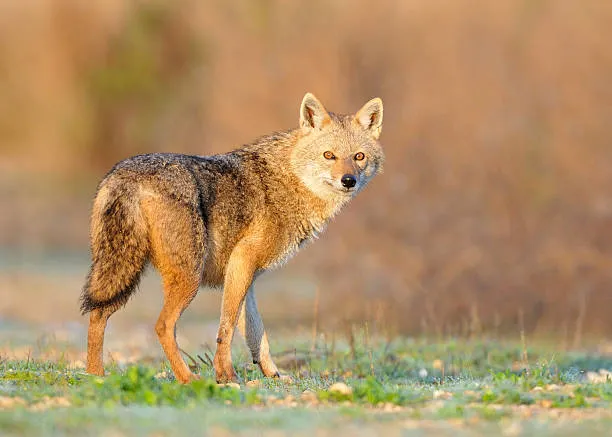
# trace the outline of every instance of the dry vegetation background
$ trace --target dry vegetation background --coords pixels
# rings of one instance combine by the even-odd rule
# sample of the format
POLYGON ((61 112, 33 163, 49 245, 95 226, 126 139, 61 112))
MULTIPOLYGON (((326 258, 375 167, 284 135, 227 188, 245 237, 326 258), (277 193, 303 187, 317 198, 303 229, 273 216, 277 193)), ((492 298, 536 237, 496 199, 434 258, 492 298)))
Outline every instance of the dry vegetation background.
MULTIPOLYGON (((58 272, 25 272, 30 257, 76 252, 83 265, 86 261, 89 205, 97 182, 113 163, 132 154, 160 151, 207 154, 227 151, 270 131, 297 126, 299 102, 306 91, 313 91, 332 111, 353 112, 370 97, 382 96, 386 108, 382 140, 388 159, 385 172, 330 226, 327 235, 288 265, 288 271, 320 289, 322 323, 337 324, 353 319, 408 333, 468 335, 487 332, 557 335, 570 344, 612 333, 612 6, 612 2, 596 0, 499 0, 307 1, 136 1, 28 0, 0 2, 0 244, 5 262, 0 285, 5 303, 21 293, 33 302, 70 302, 75 319, 79 284, 86 272, 49 299, 45 277, 58 272), (30 274, 38 276, 38 282, 27 282, 30 274)), ((0 318, 19 315, 19 306, 0 305, 0 318)), ((286 282, 284 302, 290 302, 293 284, 286 282)), ((307 320, 312 310, 306 307, 299 320, 307 320)))

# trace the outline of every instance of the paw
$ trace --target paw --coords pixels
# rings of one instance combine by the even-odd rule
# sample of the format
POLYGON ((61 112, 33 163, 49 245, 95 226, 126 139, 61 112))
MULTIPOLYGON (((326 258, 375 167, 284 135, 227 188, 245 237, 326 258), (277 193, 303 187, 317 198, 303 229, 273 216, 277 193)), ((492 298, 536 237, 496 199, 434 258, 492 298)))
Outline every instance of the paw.
POLYGON ((218 384, 233 383, 240 383, 240 379, 236 373, 231 360, 231 355, 219 353, 218 349, 213 360, 213 365, 215 372, 215 379, 218 384))
POLYGON ((265 377, 276 378, 280 377, 279 371, 277 367, 271 359, 266 359, 268 360, 263 360, 258 362, 254 360, 254 363, 258 364, 262 373, 265 377))
POLYGON ((200 380, 202 378, 198 375, 193 373, 188 373, 190 374, 180 375, 175 375, 177 381, 178 381, 183 384, 187 384, 197 380, 200 380))
POLYGON ((241 388, 240 384, 233 382, 227 382, 229 383, 219 384, 217 385, 220 387, 227 387, 235 389, 240 390, 241 388))
POLYGON ((280 379, 279 380, 282 382, 286 384, 293 384, 294 382, 293 378, 289 375, 276 373, 278 374, 273 377, 280 379))
POLYGON ((286 384, 291 384, 294 382, 293 378, 289 375, 284 374, 280 374, 277 370, 275 373, 267 377, 270 377, 278 380, 286 384))
POLYGON ((241 380, 238 376, 233 368, 230 369, 225 369, 220 371, 216 371, 216 382, 219 384, 224 384, 233 383, 240 384, 241 380))
POLYGON ((88 365, 86 369, 86 373, 91 374, 89 375, 102 376, 102 377, 105 375, 103 366, 98 366, 88 365))

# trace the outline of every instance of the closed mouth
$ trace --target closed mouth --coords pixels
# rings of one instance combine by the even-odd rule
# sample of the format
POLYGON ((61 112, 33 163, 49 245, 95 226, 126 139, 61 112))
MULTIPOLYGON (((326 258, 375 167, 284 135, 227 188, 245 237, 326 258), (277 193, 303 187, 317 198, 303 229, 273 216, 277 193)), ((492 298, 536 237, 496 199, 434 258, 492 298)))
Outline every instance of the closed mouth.
POLYGON ((332 182, 326 179, 324 182, 335 190, 345 194, 348 194, 354 191, 355 191, 356 187, 343 187, 345 186, 339 187, 337 186, 332 182))

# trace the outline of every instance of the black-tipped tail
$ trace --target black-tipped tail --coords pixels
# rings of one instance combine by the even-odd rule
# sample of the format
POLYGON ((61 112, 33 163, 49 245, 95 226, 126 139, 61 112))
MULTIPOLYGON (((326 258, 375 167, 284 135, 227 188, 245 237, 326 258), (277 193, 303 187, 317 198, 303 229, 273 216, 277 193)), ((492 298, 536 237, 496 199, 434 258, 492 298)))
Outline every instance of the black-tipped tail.
POLYGON ((141 275, 144 268, 144 264, 141 270, 136 273, 126 287, 111 297, 106 299, 96 299, 92 294, 90 290, 91 276, 91 272, 88 276, 87 281, 82 291, 80 302, 81 302, 80 308, 82 316, 96 309, 102 309, 112 307, 117 309, 126 304, 138 287, 141 275))
POLYGON ((139 213, 138 206, 131 193, 125 191, 111 192, 102 188, 99 192, 95 202, 92 214, 91 232, 92 236, 91 246, 93 262, 81 295, 81 310, 83 314, 99 308, 105 308, 113 306, 118 308, 127 302, 139 283, 140 277, 149 257, 149 243, 145 224, 139 213))

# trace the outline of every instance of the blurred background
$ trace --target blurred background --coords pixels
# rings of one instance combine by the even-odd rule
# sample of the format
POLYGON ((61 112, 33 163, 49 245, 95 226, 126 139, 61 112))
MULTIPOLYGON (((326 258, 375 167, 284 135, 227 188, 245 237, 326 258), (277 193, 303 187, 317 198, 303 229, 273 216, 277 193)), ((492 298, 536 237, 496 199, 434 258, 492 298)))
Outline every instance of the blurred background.
MULTIPOLYGON (((281 270, 266 275, 258 284, 260 306, 269 327, 310 326, 316 313, 317 329, 329 332, 351 323, 366 324, 383 335, 519 336, 554 338, 568 347, 612 336, 612 2, 593 0, 413 0, 284 2, 279 0, 220 1, 29 0, 0 2, 0 326, 30 326, 36 333, 57 325, 77 331, 82 343, 86 318, 78 314, 78 295, 88 268, 88 219, 96 184, 117 160, 146 152, 219 153, 238 147, 265 133, 297 126, 299 105, 305 92, 312 91, 333 112, 354 112, 371 97, 380 96, 386 105, 382 141, 387 155, 386 170, 330 225, 326 234, 281 270)), ((150 270, 133 301, 110 321, 113 326, 141 323, 150 334, 162 301, 157 273, 150 270)), ((202 290, 180 323, 194 326, 193 338, 213 336, 219 311, 220 293, 202 290), (210 329, 203 331, 198 323, 210 319, 210 329)), ((17 331, 0 330, 5 340, 17 331)))

